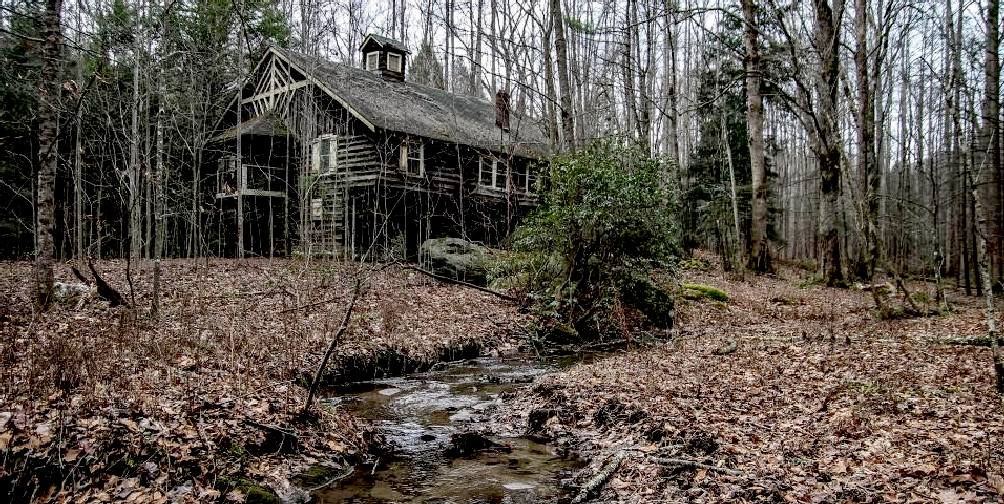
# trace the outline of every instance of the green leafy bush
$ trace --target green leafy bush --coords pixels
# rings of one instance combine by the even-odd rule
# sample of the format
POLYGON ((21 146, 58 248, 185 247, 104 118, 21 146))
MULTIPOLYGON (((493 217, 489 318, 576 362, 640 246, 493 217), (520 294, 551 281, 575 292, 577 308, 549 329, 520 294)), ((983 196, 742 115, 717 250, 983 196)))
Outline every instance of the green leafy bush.
POLYGON ((633 308, 645 314, 652 323, 667 328, 672 322, 672 297, 652 281, 649 273, 655 267, 669 268, 678 250, 672 214, 672 193, 667 188, 668 163, 652 159, 635 148, 600 143, 575 154, 554 158, 542 192, 542 204, 513 234, 511 254, 492 273, 497 282, 504 278, 509 288, 518 280, 552 327, 573 328, 580 337, 592 337, 624 330, 625 308, 633 308))

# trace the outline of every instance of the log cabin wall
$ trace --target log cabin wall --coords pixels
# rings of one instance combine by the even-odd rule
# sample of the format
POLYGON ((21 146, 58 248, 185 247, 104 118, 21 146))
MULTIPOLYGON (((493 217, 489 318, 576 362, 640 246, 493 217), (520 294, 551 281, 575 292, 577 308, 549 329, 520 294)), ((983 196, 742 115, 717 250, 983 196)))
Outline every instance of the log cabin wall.
MULTIPOLYGON (((284 163, 291 168, 286 218, 299 224, 283 229, 298 237, 298 251, 305 254, 369 260, 391 258, 416 259, 420 243, 430 237, 459 236, 496 244, 511 231, 513 224, 535 200, 526 194, 526 164, 522 158, 442 140, 384 130, 362 119, 339 97, 330 94, 335 83, 322 83, 309 76, 311 69, 303 69, 270 51, 259 65, 254 79, 246 85, 241 96, 241 117, 244 121, 270 114, 283 124, 285 140, 292 139, 284 163), (498 164, 497 187, 485 186, 482 182, 484 161, 498 164), (524 181, 509 187, 507 181, 524 181)), ((245 155, 262 150, 253 147, 244 150, 245 155)), ((235 112, 229 115, 230 124, 236 124, 235 112)))

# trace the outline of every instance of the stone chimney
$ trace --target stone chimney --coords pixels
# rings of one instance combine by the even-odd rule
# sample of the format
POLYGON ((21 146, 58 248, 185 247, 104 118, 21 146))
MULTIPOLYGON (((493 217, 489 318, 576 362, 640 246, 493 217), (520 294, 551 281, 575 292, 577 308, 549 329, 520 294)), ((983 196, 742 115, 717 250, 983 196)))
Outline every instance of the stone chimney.
POLYGON ((497 127, 503 131, 508 132, 510 128, 510 97, 508 92, 500 89, 496 92, 495 99, 495 110, 496 118, 495 122, 497 127))

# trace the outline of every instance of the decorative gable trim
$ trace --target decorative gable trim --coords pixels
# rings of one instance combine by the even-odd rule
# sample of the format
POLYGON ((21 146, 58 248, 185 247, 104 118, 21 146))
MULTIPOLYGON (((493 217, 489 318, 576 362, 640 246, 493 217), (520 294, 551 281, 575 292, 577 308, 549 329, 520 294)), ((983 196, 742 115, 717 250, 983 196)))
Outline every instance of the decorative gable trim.
POLYGON ((312 72, 307 69, 301 67, 294 62, 284 57, 271 46, 268 51, 275 57, 281 58, 285 62, 305 76, 305 78, 327 94, 337 102, 370 129, 370 131, 376 131, 374 124, 357 111, 345 100, 332 91, 330 88, 321 81, 313 76, 312 72))

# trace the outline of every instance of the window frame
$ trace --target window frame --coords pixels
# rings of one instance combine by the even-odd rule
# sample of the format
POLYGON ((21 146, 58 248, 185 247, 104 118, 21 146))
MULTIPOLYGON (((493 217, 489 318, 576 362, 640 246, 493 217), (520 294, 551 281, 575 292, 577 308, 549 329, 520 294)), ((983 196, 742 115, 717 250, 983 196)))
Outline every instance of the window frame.
POLYGON ((402 55, 395 53, 388 52, 386 56, 387 60, 387 70, 394 72, 401 73, 403 72, 403 59, 402 55), (391 65, 392 59, 396 59, 396 69, 391 65))
POLYGON ((366 53, 365 58, 365 64, 366 70, 378 70, 380 62, 380 51, 371 51, 366 53), (371 59, 375 56, 375 60, 373 65, 371 65, 371 59))
POLYGON ((480 155, 479 160, 478 185, 484 188, 503 192, 508 191, 509 185, 509 163, 506 162, 493 155, 480 155), (485 173, 484 164, 490 161, 491 165, 490 171, 492 177, 486 183, 484 175, 485 173), (500 187, 499 182, 500 178, 505 178, 505 184, 500 187), (500 166, 506 170, 500 177, 500 166))
POLYGON ((426 172, 424 150, 425 142, 419 139, 408 138, 401 144, 399 165, 404 175, 412 177, 424 177, 426 172), (411 170, 411 161, 418 160, 419 169, 417 174, 411 170), (414 154, 417 150, 417 156, 414 154))
POLYGON ((334 134, 323 134, 315 138, 311 143, 311 167, 310 171, 312 174, 321 175, 329 173, 334 173, 337 169, 337 156, 338 136, 334 134), (322 152, 322 146, 327 146, 327 153, 322 152))
POLYGON ((324 216, 324 207, 322 198, 310 198, 310 215, 312 221, 318 221, 323 220, 324 216))

